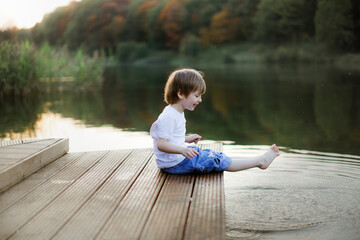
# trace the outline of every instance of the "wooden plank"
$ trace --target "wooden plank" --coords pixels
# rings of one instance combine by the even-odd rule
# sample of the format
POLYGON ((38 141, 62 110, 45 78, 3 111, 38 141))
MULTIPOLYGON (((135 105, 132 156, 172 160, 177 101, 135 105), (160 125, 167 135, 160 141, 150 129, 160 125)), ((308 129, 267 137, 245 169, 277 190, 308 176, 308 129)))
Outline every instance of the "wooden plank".
POLYGON ((19 140, 4 140, 0 141, 0 147, 3 147, 11 145, 18 144, 20 143, 19 140))
POLYGON ((14 186, 0 194, 0 213, 1 213, 11 206, 15 204, 27 195, 34 191, 38 188, 43 184, 47 182, 52 180, 52 177, 56 176, 59 172, 63 171, 67 168, 71 168, 74 164, 74 161, 85 153, 71 153, 64 156, 44 167, 28 177, 19 184, 14 185, 14 186))
POLYGON ((0 140, 0 148, 3 147, 8 146, 21 144, 35 142, 43 141, 47 141, 52 139, 54 138, 48 138, 46 139, 25 139, 9 140, 0 140))
POLYGON ((218 240, 225 238, 225 226, 224 191, 223 173, 211 173, 197 176, 189 212, 188 220, 185 233, 185 239, 211 239, 218 240))
POLYGON ((12 237, 12 239, 37 239, 39 235, 43 239, 51 239, 71 217, 81 208, 112 174, 126 158, 129 154, 129 151, 125 150, 123 151, 109 152, 103 159, 75 182, 65 191, 44 208, 27 224, 18 230, 12 237))
MULTIPOLYGON (((34 174, 24 181, 0 195, 0 239, 48 239, 52 238, 61 239, 210 239, 224 239, 225 233, 224 197, 223 174, 219 173, 194 175, 170 175, 163 173, 157 168, 151 149, 138 149, 127 155, 123 151, 109 152, 95 152, 83 154, 65 166, 56 165, 62 169, 49 168, 58 161, 65 163, 64 159, 68 154, 34 174), (4 200, 6 208, 1 208, 2 199, 7 199, 4 194, 13 198, 14 202, 4 200), (46 168, 52 169, 52 174, 46 174, 46 168), (30 186, 30 191, 26 192, 26 186, 30 186), (20 193, 13 192, 20 189, 20 193), (26 184, 21 188, 22 183, 26 184)), ((220 152, 221 144, 203 146, 220 152)))
MULTIPOLYGON (((224 195, 223 178, 223 173, 217 173, 215 174, 191 175, 170 175, 166 180, 163 188, 155 205, 148 221, 141 236, 141 239, 225 239, 225 225, 224 204, 223 193, 224 195)), ((207 145, 201 147, 221 151, 221 145, 218 144, 214 145, 207 145)))
POLYGON ((19 149, 17 150, 26 149, 34 149, 34 150, 38 149, 42 147, 45 147, 49 145, 54 142, 56 142, 60 139, 55 139, 51 140, 42 142, 35 142, 31 143, 19 144, 7 146, 4 148, 19 149))
MULTIPOLYGON (((219 173, 201 174, 196 177, 189 213, 188 220, 186 227, 184 239, 212 239, 216 240, 225 239, 225 212, 224 189, 224 185, 223 172, 219 173)), ((213 143, 215 144, 203 145, 200 147, 204 149, 208 148, 217 151, 222 151, 222 143, 213 143)))
MULTIPOLYGON (((148 163, 152 153, 152 149, 136 149, 126 160, 111 176, 104 184, 81 208, 56 234, 53 238, 56 239, 92 239, 97 235, 114 212, 116 208, 133 185, 138 178, 139 174, 143 171, 146 164, 148 163)), ((122 219, 127 222, 131 216, 122 215, 122 219)), ((124 233, 120 233, 115 239, 123 238, 124 233)), ((146 198, 146 196, 139 196, 142 198, 146 198)))
MULTIPOLYGON (((107 152, 91 152, 82 155, 75 163, 68 166, 50 178, 33 191, 28 194, 19 201, 8 208, 0 214, 0 239, 6 239, 15 234, 17 230, 24 226, 27 223, 60 195, 82 176, 97 164, 109 153, 107 152)), ((9 192, 16 188, 8 189, 9 192)))
POLYGON ((3 162, 5 158, 6 159, 16 158, 15 155, 20 154, 24 154, 24 156, 18 156, 18 160, 20 161, 24 159, 25 157, 30 156, 39 152, 49 146, 59 143, 62 139, 50 139, 50 140, 39 142, 30 143, 22 144, 11 145, 4 147, 0 148, 0 162, 3 162), (10 156, 13 155, 12 157, 10 156))
POLYGON ((9 160, 14 160, 11 162, 17 162, 30 155, 28 154, 30 153, 13 152, 4 152, 0 153, 1 162, 3 163, 4 161, 4 159, 9 160))
POLYGON ((50 140, 52 138, 44 139, 39 139, 33 138, 35 139, 22 139, 22 143, 27 143, 38 142, 50 140))
MULTIPOLYGON (((2 192, 20 181, 54 160, 65 154, 69 148, 69 139, 53 139, 47 141, 31 143, 24 144, 20 145, 22 149, 30 146, 34 148, 34 152, 27 157, 22 157, 25 155, 19 155, 19 159, 17 160, 13 158, 5 157, 4 158, 5 163, 13 163, 9 167, 5 167, 0 170, 0 192, 2 192)), ((19 145, 4 147, 12 151, 19 147, 19 145)), ((4 153, 5 156, 9 156, 8 155, 4 153)), ((1 160, 1 154, 0 157, 1 160)))
MULTIPOLYGON (((30 154, 34 153, 34 149, 23 148, 16 146, 7 146, 9 147, 4 147, 0 148, 0 156, 4 153, 16 153, 18 152, 30 154)), ((42 149, 39 147, 37 147, 37 149, 42 149)))
POLYGON ((169 174, 161 191, 142 233, 140 239, 175 239, 182 239, 187 217, 187 212, 190 202, 193 185, 195 179, 195 175, 173 175, 169 174))
POLYGON ((126 240, 139 239, 142 230, 151 212, 153 206, 156 200, 166 178, 167 174, 162 173, 156 166, 155 157, 153 156, 149 163, 121 202, 120 203, 96 239, 103 239, 126 240))
POLYGON ((0 165, 0 169, 4 169, 7 168, 13 164, 11 163, 2 163, 1 161, 0 165))

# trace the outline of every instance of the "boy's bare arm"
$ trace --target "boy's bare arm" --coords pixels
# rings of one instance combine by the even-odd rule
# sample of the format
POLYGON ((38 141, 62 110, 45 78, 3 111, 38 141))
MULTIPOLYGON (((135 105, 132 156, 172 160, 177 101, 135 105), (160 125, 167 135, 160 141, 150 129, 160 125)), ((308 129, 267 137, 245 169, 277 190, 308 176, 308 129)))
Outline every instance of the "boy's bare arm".
POLYGON ((185 157, 191 159, 194 157, 199 154, 196 150, 192 148, 188 148, 179 146, 169 143, 167 139, 159 138, 157 143, 157 147, 160 151, 168 153, 181 154, 185 157))
POLYGON ((201 136, 197 134, 191 134, 193 135, 189 135, 185 137, 185 142, 189 143, 193 143, 193 141, 196 145, 200 139, 201 141, 202 136, 201 136))

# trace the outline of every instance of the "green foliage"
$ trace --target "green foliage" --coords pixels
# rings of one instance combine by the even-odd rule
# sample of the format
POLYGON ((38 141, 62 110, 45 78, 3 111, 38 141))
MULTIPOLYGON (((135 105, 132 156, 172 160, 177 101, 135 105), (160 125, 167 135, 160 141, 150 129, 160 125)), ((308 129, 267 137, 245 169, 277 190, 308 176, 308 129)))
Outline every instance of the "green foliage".
POLYGON ((65 15, 65 12, 66 8, 64 7, 60 7, 55 10, 52 14, 49 14, 45 15, 43 19, 41 24, 37 24, 34 29, 34 33, 33 37, 36 42, 41 42, 45 40, 47 42, 52 45, 58 45, 62 43, 63 43, 62 38, 63 31, 62 31, 58 28, 60 28, 59 24, 60 24, 62 19, 65 15))
POLYGON ((161 11, 165 5, 169 0, 160 0, 159 3, 150 10, 149 11, 147 19, 148 19, 147 28, 152 30, 150 31, 149 32, 149 45, 152 46, 156 48, 160 48, 164 47, 166 39, 166 37, 164 31, 162 30, 160 22, 158 20, 158 15, 159 17, 161 11))
POLYGON ((36 52, 36 57, 38 62, 37 66, 38 66, 39 73, 41 78, 47 78, 50 80, 62 77, 64 73, 62 72, 68 63, 68 61, 67 61, 69 57, 66 48, 56 50, 56 49, 51 47, 48 43, 45 43, 40 46, 39 51, 36 52))
POLYGON ((183 39, 180 46, 180 53, 190 56, 197 56, 200 50, 200 43, 199 39, 195 36, 194 35, 190 35, 184 38, 183 39))
POLYGON ((0 42, 0 97, 11 95, 14 96, 23 96, 38 88, 40 80, 48 82, 60 82, 66 79, 71 81, 80 89, 87 89, 95 86, 102 82, 102 74, 103 72, 102 59, 95 57, 89 57, 80 50, 74 55, 68 51, 65 47, 61 48, 54 48, 45 42, 39 49, 29 42, 19 43, 0 42))
POLYGON ((129 6, 129 10, 127 14, 127 25, 128 31, 131 35, 131 39, 135 40, 136 41, 147 41, 149 37, 148 28, 147 26, 148 22, 148 17, 149 13, 146 11, 149 9, 144 9, 143 10, 142 5, 146 3, 146 0, 132 0, 129 6))
MULTIPOLYGON (((70 50, 75 50, 81 46, 86 42, 91 45, 98 45, 98 30, 93 28, 93 32, 90 36, 86 36, 86 27, 87 27, 85 23, 87 23, 89 18, 93 15, 97 15, 99 11, 101 4, 102 0, 94 0, 92 1, 87 1, 81 2, 75 10, 76 14, 71 17, 71 21, 68 22, 64 34, 65 42, 70 50)), ((50 26, 45 26, 48 27, 50 26)))
POLYGON ((185 2, 184 7, 184 13, 182 21, 182 25, 190 32, 197 34, 201 28, 209 26, 213 15, 222 10, 223 4, 221 1, 205 0, 190 0, 185 2))
POLYGON ((7 42, 0 42, 0 97, 7 95, 19 96, 27 93, 34 89, 38 87, 38 72, 36 67, 35 48, 28 41, 23 44, 15 44, 7 42))
POLYGON ((315 25, 316 23, 316 37, 317 41, 327 44, 331 49, 338 50, 350 50, 353 46, 355 42, 356 38, 354 31, 355 25, 353 20, 354 18, 352 10, 352 1, 350 0, 339 1, 335 0, 318 0, 318 10, 316 14, 315 25))
POLYGON ((321 63, 330 62, 333 60, 329 56, 326 49, 322 46, 318 46, 314 44, 288 44, 284 45, 271 49, 265 50, 264 61, 268 63, 279 63, 283 64, 290 63, 321 63))
POLYGON ((228 0, 227 3, 226 8, 230 15, 230 16, 239 18, 239 24, 237 29, 236 30, 238 37, 237 35, 237 40, 247 40, 247 41, 251 40, 253 35, 254 29, 255 28, 253 19, 255 14, 257 11, 257 7, 260 1, 261 0, 228 0))
POLYGON ((76 83, 78 87, 80 87, 83 89, 88 89, 100 83, 101 83, 102 79, 103 68, 99 59, 95 58, 91 58, 83 54, 82 50, 78 50, 75 58, 76 64, 73 64, 73 75, 76 83))
MULTIPOLYGON (((339 1, 335 0, 231 0, 86 0, 73 2, 67 6, 58 8, 53 12, 45 16, 42 22, 36 25, 31 31, 32 38, 38 46, 47 41, 52 46, 61 46, 66 45, 72 52, 81 49, 90 54, 101 49, 107 53, 116 49, 119 44, 126 42, 141 42, 154 49, 178 51, 185 54, 190 47, 192 39, 189 35, 199 39, 201 49, 232 44, 256 41, 277 46, 290 43, 301 43, 317 41, 320 45, 325 44, 332 49, 343 51, 352 52, 360 50, 360 2, 356 0, 339 1)), ((19 38, 29 38, 24 31, 14 36, 14 30, 0 31, 0 39, 6 39, 10 41, 19 38)))
POLYGON ((149 54, 149 50, 145 43, 127 42, 122 43, 118 44, 116 52, 117 59, 121 62, 133 62, 136 60, 147 57, 149 54))
POLYGON ((38 63, 39 69, 39 73, 42 79, 49 81, 61 81, 64 79, 72 79, 76 86, 80 89, 87 89, 92 87, 98 84, 102 81, 102 76, 103 68, 101 59, 97 57, 92 58, 84 54, 82 50, 78 50, 75 55, 68 51, 66 47, 60 49, 52 48, 46 43, 41 46, 41 47, 37 54, 38 63))
POLYGON ((231 64, 235 63, 235 59, 231 56, 233 55, 228 54, 225 54, 224 57, 223 61, 225 65, 226 64, 231 64))
POLYGON ((313 35, 313 24, 316 7, 315 4, 315 0, 280 0, 276 1, 266 0, 262 0, 258 6, 258 11, 254 19, 256 27, 255 30, 255 39, 265 42, 278 43, 292 41, 298 41, 309 40, 313 35))

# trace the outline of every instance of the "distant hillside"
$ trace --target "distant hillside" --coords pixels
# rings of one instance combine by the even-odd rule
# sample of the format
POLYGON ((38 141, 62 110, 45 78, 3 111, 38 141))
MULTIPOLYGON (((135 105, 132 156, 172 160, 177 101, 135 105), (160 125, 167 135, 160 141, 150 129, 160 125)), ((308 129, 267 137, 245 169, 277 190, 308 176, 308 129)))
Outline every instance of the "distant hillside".
POLYGON ((84 0, 80 2, 73 2, 67 6, 61 7, 44 17, 43 21, 35 26, 31 32, 32 39, 37 43, 47 42, 51 45, 66 45, 71 49, 82 47, 87 50, 92 51, 97 49, 114 50, 119 43, 132 41, 145 43, 152 48, 177 50, 182 47, 190 45, 197 45, 204 47, 255 41, 270 44, 279 44, 291 42, 316 42, 326 45, 331 49, 343 52, 350 51, 355 52, 360 50, 360 2, 356 0, 279 0, 275 1, 269 0, 110 0, 84 0))

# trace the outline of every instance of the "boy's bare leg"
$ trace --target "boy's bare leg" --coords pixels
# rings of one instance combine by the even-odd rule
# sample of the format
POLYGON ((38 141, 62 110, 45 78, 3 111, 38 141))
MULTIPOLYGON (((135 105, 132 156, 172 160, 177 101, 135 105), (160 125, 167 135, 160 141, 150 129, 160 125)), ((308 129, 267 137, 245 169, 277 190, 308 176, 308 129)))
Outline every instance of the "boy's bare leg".
POLYGON ((256 167, 258 167, 261 169, 265 169, 269 167, 269 166, 276 157, 280 155, 278 147, 274 144, 273 144, 270 149, 265 153, 262 155, 254 157, 232 157, 232 162, 229 166, 226 171, 239 171, 248 169, 256 167))

